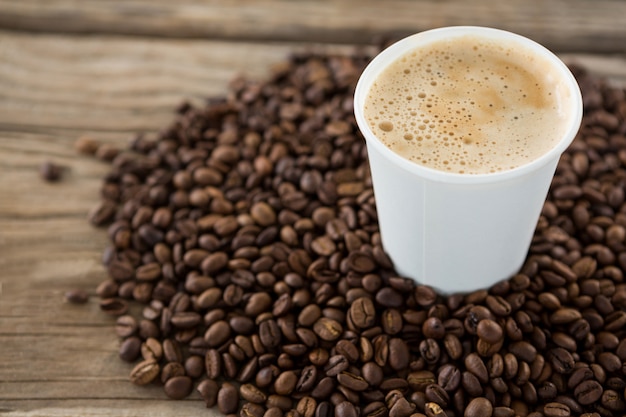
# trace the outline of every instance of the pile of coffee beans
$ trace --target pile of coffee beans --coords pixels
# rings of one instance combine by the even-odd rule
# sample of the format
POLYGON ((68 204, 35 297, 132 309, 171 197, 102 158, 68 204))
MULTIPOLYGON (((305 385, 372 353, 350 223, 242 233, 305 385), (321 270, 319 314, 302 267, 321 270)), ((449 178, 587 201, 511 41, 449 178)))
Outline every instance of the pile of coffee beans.
POLYGON ((356 53, 351 57, 299 53, 275 68, 267 81, 234 80, 226 97, 210 100, 204 108, 181 105, 174 123, 155 137, 135 137, 127 150, 82 140, 76 147, 113 164, 101 188, 102 201, 88 216, 94 225, 107 227, 111 244, 102 257, 110 277, 97 288, 102 310, 117 317, 115 331, 121 339, 120 358, 134 364, 129 379, 136 384, 161 384, 168 397, 182 400, 197 391, 206 403, 227 415, 281 417, 405 417, 622 416, 626 414, 626 286, 623 272, 626 267, 626 95, 574 67, 584 95, 585 115, 580 134, 562 158, 535 234, 527 261, 517 275, 486 290, 444 297, 397 274, 381 245, 366 149, 353 117, 352 98, 356 81, 370 56, 356 53), (130 314, 136 304, 142 313, 130 314))

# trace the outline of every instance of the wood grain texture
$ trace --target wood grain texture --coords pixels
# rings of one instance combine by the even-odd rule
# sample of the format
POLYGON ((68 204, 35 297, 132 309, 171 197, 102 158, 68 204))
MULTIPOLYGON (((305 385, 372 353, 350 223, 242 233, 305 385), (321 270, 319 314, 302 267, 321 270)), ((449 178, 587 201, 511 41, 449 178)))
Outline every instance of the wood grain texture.
POLYGON ((169 416, 173 415, 206 416, 207 411, 196 392, 183 402, 168 401, 159 386, 137 387, 129 383, 127 375, 133 367, 117 359, 118 342, 113 330, 114 320, 99 311, 95 288, 106 276, 99 259, 106 244, 105 232, 89 226, 85 215, 97 201, 101 179, 109 169, 107 164, 77 154, 73 147, 74 140, 83 134, 124 147, 137 131, 153 133, 167 126, 173 119, 174 107, 184 99, 200 104, 208 97, 225 94, 230 80, 239 74, 258 79, 265 77, 272 65, 285 59, 290 52, 320 49, 337 53, 352 51, 352 47, 337 45, 326 46, 298 43, 267 44, 262 49, 255 43, 233 43, 212 41, 92 37, 85 38, 61 35, 34 36, 21 33, 0 32, 0 210, 0 416, 169 416), (60 183, 48 183, 40 179, 37 168, 44 160, 51 160, 66 167, 65 175, 60 183), (86 306, 75 306, 64 302, 65 291, 81 287, 93 295, 86 306))
POLYGON ((488 25, 510 30, 529 36, 558 51, 626 52, 626 27, 622 18, 626 15, 626 3, 618 0, 559 0, 539 1, 517 0, 498 1, 486 0, 424 0, 420 1, 396 0, 386 2, 353 0, 347 1, 236 0, 225 2, 203 2, 187 0, 173 2, 166 0, 0 0, 0 27, 15 29, 47 32, 106 33, 176 37, 188 37, 255 40, 260 41, 293 40, 338 43, 367 43, 382 34, 403 35, 430 28, 449 25, 488 25))
MULTIPOLYGON (((85 214, 97 202, 101 178, 109 170, 106 164, 75 154, 72 142, 83 134, 122 146, 138 131, 157 132, 173 120, 173 109, 182 99, 200 103, 207 97, 226 93, 229 80, 241 72, 252 78, 264 78, 270 67, 295 50, 320 49, 345 54, 353 48, 336 42, 351 39, 360 42, 367 36, 395 27, 402 29, 459 22, 459 16, 473 16, 463 1, 443 2, 440 9, 431 2, 422 2, 421 14, 407 11, 407 3, 394 10, 364 2, 363 11, 350 4, 298 2, 308 17, 298 21, 293 3, 275 1, 216 3, 200 7, 187 0, 175 8, 165 1, 82 1, 0 1, 0 26, 18 28, 22 32, 0 31, 0 415, 13 417, 56 416, 217 416, 217 411, 207 411, 196 393, 181 402, 168 400, 159 386, 135 387, 126 378, 132 366, 117 359, 118 342, 112 328, 114 320, 100 312, 94 287, 106 276, 99 259, 106 244, 105 232, 88 225, 85 214), (48 159, 68 167, 60 183, 46 183, 39 178, 37 166, 48 159), (85 306, 70 305, 63 300, 65 291, 82 287, 92 295, 85 306), (213 36, 221 40, 180 39, 184 37, 213 36), (67 35, 60 32, 101 33, 90 36, 67 35), (281 7, 275 17, 267 14, 270 7, 281 7), (259 43, 263 37, 284 41, 259 43), (111 36, 104 33, 126 33, 134 36, 111 36), (319 43, 329 39, 333 45, 319 43)), ((530 11, 511 12, 516 2, 475 2, 474 14, 490 5, 492 18, 501 12, 503 19, 471 23, 508 25, 564 41, 563 50, 583 52, 579 38, 588 43, 606 36, 608 46, 622 40, 622 26, 609 24, 620 18, 621 3, 604 0, 594 3, 575 0, 568 3, 571 10, 550 16, 544 8, 564 7, 562 2, 537 2, 533 12, 540 19, 529 22, 530 11), (605 16, 597 22, 579 18, 584 8, 602 9, 598 4, 610 6, 612 11, 592 11, 605 16), (579 33, 568 27, 576 19, 579 33), (547 29, 558 27, 553 34, 547 29)), ((574 54, 562 55, 568 62, 576 62, 626 88, 626 59, 619 55, 574 54)))

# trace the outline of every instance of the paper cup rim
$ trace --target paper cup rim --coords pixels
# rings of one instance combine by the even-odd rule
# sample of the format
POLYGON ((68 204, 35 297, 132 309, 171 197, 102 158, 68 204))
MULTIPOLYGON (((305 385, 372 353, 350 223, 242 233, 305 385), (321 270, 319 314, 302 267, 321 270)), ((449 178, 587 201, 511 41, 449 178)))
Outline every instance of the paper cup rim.
POLYGON ((362 73, 356 85, 354 96, 354 112, 357 124, 367 143, 394 163, 408 171, 427 179, 448 183, 475 184, 505 181, 520 177, 537 170, 546 164, 559 158, 571 143, 579 130, 583 112, 582 98, 579 85, 566 64, 552 52, 540 44, 524 36, 500 29, 477 26, 450 26, 420 32, 400 40, 385 49, 372 59, 362 73), (569 126, 555 146, 545 153, 529 162, 514 168, 491 173, 465 174, 442 171, 412 162, 396 153, 382 143, 369 126, 362 112, 366 96, 373 81, 389 64, 410 50, 437 40, 449 39, 467 35, 474 35, 506 39, 519 43, 547 59, 563 78, 563 82, 571 93, 568 105, 571 113, 569 126))

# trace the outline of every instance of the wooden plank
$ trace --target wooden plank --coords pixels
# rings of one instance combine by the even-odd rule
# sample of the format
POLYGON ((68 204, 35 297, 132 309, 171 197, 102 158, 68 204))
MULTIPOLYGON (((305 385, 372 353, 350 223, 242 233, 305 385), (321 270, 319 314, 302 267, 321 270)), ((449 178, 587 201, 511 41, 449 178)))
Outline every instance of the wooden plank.
POLYGON ((225 2, 204 2, 193 0, 171 2, 167 0, 117 0, 104 2, 96 0, 0 0, 0 27, 14 29, 45 32, 123 34, 175 37, 215 38, 264 41, 289 40, 341 43, 368 43, 382 35, 399 36, 438 26, 471 24, 494 26, 528 35, 558 51, 625 52, 626 26, 622 23, 626 12, 626 3, 618 0, 559 0, 543 1, 515 0, 495 2, 491 0, 451 0, 443 2, 436 0, 409 1, 397 0, 382 3, 371 0, 330 1, 240 0, 225 2))
MULTIPOLYGON (((0 31, 0 212, 0 414, 13 417, 54 416, 194 416, 219 415, 215 410, 207 411, 195 393, 186 400, 179 402, 167 400, 159 386, 135 387, 126 378, 132 366, 117 359, 118 342, 112 328, 114 320, 100 312, 94 287, 106 276, 99 257, 106 243, 106 233, 89 225, 85 219, 86 212, 97 202, 100 179, 108 170, 108 165, 76 154, 72 145, 77 136, 87 133, 98 139, 123 146, 135 131, 144 129, 155 133, 173 120, 173 109, 183 98, 201 102, 205 97, 225 93, 229 79, 242 71, 254 78, 263 78, 272 64, 283 60, 290 51, 308 49, 312 45, 286 42, 267 45, 196 40, 177 40, 98 36, 84 38, 60 35, 33 36, 0 31), (38 176, 37 167, 45 159, 52 159, 68 167, 67 174, 59 184, 44 183, 38 176), (71 288, 85 288, 92 296, 85 306, 76 306, 65 303, 62 295, 71 288)), ((595 73, 604 75, 626 87, 626 59, 618 56, 567 55, 566 59, 583 63, 595 73)), ((328 50, 347 52, 353 48, 339 45, 328 50)))
MULTIPOLYGON (((114 319, 100 312, 95 288, 107 275, 99 260, 106 241, 106 231, 93 228, 86 220, 86 213, 97 202, 101 179, 109 169, 107 164, 76 154, 72 142, 85 132, 99 140, 126 146, 128 139, 141 129, 153 133, 173 122, 175 105, 185 99, 199 104, 207 97, 225 94, 230 80, 240 72, 251 78, 264 78, 273 63, 283 61, 291 51, 323 48, 319 45, 288 43, 267 45, 191 40, 158 40, 104 37, 83 38, 63 35, 34 36, 0 31, 0 212, 0 414, 10 416, 161 416, 182 415, 195 416, 218 415, 216 410, 207 411, 196 393, 181 403, 168 400, 159 386, 135 387, 127 379, 132 366, 116 358, 119 342, 113 331, 114 319), (38 165, 49 159, 68 167, 66 174, 60 183, 46 183, 39 178, 38 165), (92 295, 85 306, 70 305, 64 301, 64 293, 73 288, 83 288, 92 295)), ((351 47, 332 45, 324 50, 347 52, 351 47)))

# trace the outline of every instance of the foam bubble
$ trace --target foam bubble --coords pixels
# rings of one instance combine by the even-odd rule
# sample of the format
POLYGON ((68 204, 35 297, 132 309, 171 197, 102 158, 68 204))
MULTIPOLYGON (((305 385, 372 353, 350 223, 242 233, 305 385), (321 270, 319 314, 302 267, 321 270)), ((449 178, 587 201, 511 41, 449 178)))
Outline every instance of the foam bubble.
POLYGON ((549 66, 522 48, 513 49, 493 41, 474 37, 464 37, 453 41, 443 40, 410 52, 383 71, 371 88, 365 105, 365 116, 376 133, 385 144, 408 159, 436 169, 455 172, 480 173, 502 171, 526 163, 551 149, 562 134, 568 121, 559 113, 558 90, 553 81, 556 77, 549 75, 549 66))

